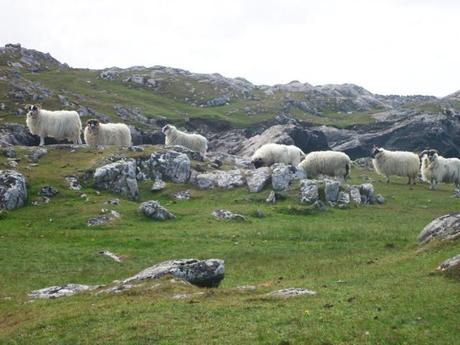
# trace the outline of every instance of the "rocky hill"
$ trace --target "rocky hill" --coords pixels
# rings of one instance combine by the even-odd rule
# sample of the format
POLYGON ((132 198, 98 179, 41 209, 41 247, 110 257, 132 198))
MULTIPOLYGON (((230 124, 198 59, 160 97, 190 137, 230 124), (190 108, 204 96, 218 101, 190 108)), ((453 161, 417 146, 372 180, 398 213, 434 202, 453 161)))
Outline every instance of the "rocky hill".
POLYGON ((95 117, 105 121, 122 121, 131 125, 134 144, 155 144, 164 141, 159 129, 166 123, 171 122, 186 129, 200 132, 210 138, 210 149, 246 155, 266 141, 294 143, 306 151, 330 148, 345 151, 353 157, 366 156, 372 144, 382 145, 391 149, 421 150, 427 147, 437 148, 447 156, 460 155, 460 140, 457 135, 459 128, 460 102, 459 91, 441 99, 431 96, 376 95, 357 85, 349 84, 315 86, 297 81, 276 85, 255 85, 242 78, 228 78, 218 74, 199 74, 175 68, 161 66, 147 67, 137 66, 124 69, 114 67, 102 70, 75 69, 54 59, 50 54, 24 48, 17 44, 8 44, 0 50, 0 145, 14 144, 32 145, 38 143, 23 126, 25 122, 24 106, 28 103, 42 103, 46 109, 76 109, 84 120, 95 117))

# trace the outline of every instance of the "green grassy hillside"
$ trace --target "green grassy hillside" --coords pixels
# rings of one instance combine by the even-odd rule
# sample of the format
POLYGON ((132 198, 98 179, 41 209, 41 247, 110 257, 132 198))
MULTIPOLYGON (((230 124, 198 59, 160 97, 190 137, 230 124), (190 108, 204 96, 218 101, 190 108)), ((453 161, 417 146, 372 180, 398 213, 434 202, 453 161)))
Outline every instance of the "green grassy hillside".
MULTIPOLYGON (((141 182, 141 200, 157 199, 178 217, 174 220, 162 222, 148 220, 137 213, 138 203, 122 199, 119 206, 107 206, 103 202, 118 196, 107 193, 96 194, 89 180, 83 191, 88 199, 80 197, 80 193, 68 190, 64 177, 73 174, 82 175, 116 150, 97 151, 82 149, 72 152, 61 149, 52 149, 36 166, 30 167, 23 157, 18 168, 28 178, 29 198, 26 206, 0 216, 0 344, 336 344, 460 344, 459 280, 432 273, 441 261, 460 253, 460 242, 437 243, 421 248, 417 243, 417 237, 422 228, 434 218, 459 209, 460 199, 451 198, 452 186, 444 186, 432 193, 424 183, 411 188, 400 178, 389 184, 383 183, 374 173, 357 168, 352 169, 352 182, 361 183, 367 175, 371 177, 378 192, 385 196, 386 204, 320 212, 298 202, 297 191, 292 191, 287 199, 270 206, 264 202, 270 189, 252 195, 244 189, 203 191, 188 185, 171 184, 162 192, 150 193, 150 182, 141 182), (85 294, 53 300, 29 301, 27 294, 32 290, 63 283, 105 284, 130 276, 147 267, 164 260, 188 257, 225 259, 226 276, 218 289, 200 289, 164 280, 145 284, 139 288, 118 294, 85 294), (317 291, 318 295, 281 300, 263 297, 267 292, 288 287, 303 287, 317 291), (101 208, 110 208, 121 212, 121 219, 109 225, 93 228, 86 227, 86 221, 99 213, 101 208), (45 185, 52 185, 61 191, 48 205, 32 206, 38 190, 45 185), (217 221, 210 214, 216 208, 226 208, 249 217, 247 222, 217 221), (104 248, 125 257, 121 264, 96 254, 104 248), (171 194, 182 189, 192 189, 192 200, 174 201, 171 194), (205 292, 183 300, 173 300, 174 294, 205 292), (256 208, 265 211, 265 218, 255 218, 256 208), (255 285, 255 290, 238 290, 240 285, 255 285)), ((17 148, 20 157, 29 149, 17 148)), ((4 167, 5 158, 0 156, 0 166, 4 167)), ((156 149, 150 146, 143 155, 156 149)), ((122 150, 122 155, 136 155, 122 150)))

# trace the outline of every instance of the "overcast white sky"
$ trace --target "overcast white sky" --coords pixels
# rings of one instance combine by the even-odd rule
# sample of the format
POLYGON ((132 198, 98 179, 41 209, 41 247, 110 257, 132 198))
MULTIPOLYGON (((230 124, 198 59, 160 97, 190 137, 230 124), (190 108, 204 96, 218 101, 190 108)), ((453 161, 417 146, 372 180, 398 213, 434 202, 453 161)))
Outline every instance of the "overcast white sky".
POLYGON ((243 77, 256 84, 275 84, 298 80, 316 85, 330 83, 355 83, 375 93, 386 94, 426 94, 444 96, 460 89, 460 0, 388 0, 384 1, 334 0, 153 0, 0 0, 0 46, 9 43, 20 43, 25 47, 47 52, 74 67, 101 68, 113 66, 126 67, 134 65, 164 65, 205 73, 217 72, 228 77, 243 77))

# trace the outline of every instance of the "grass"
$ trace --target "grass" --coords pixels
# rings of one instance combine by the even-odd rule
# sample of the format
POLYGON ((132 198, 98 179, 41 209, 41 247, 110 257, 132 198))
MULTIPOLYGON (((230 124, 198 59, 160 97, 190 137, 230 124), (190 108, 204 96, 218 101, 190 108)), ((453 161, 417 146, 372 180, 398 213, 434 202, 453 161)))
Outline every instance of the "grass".
MULTIPOLYGON (((152 195, 149 182, 141 183, 141 200, 156 199, 178 216, 174 221, 154 222, 141 217, 137 212, 138 203, 122 199, 120 206, 110 206, 122 214, 122 218, 113 224, 96 228, 87 228, 86 220, 100 213, 105 201, 116 196, 108 193, 96 194, 90 183, 84 188, 88 201, 66 187, 64 175, 79 174, 99 164, 115 150, 100 152, 84 149, 74 152, 53 149, 31 170, 27 170, 27 160, 22 158, 18 168, 29 178, 29 200, 25 207, 7 213, 0 221, 0 344, 11 344, 331 344, 455 344, 460 342, 459 281, 432 273, 440 262, 460 252, 460 242, 432 244, 421 251, 416 239, 422 228, 435 217, 458 210, 460 200, 451 198, 451 185, 432 193, 425 184, 409 188, 403 179, 396 179, 390 184, 383 183, 373 173, 355 168, 352 172, 353 182, 360 183, 367 176, 375 179, 374 186, 387 199, 384 205, 358 207, 345 210, 331 209, 323 213, 298 203, 295 190, 284 200, 272 206, 264 202, 269 190, 253 195, 242 188, 229 191, 202 191, 189 186, 171 184, 162 192, 152 195), (168 259, 189 257, 226 259, 226 276, 219 289, 202 289, 174 284, 167 280, 147 284, 141 288, 115 295, 84 294, 60 299, 29 301, 27 295, 31 290, 62 283, 107 284, 116 279, 123 279, 153 264, 168 259), (319 295, 283 300, 264 298, 265 293, 286 287, 304 287, 317 291, 319 295), (31 206, 39 188, 49 183, 61 191, 48 205, 31 206), (215 208, 226 208, 246 215, 249 220, 245 223, 215 220, 210 214, 215 208), (187 188, 192 189, 192 200, 173 202, 172 193, 187 188), (107 249, 125 257, 122 265, 95 253, 107 249), (172 299, 174 293, 205 293, 182 301, 172 299), (240 285, 255 285, 257 290, 238 290, 240 285), (254 218, 256 209, 264 210, 265 218, 254 218)), ((24 148, 18 150, 20 157, 29 151, 24 148)))

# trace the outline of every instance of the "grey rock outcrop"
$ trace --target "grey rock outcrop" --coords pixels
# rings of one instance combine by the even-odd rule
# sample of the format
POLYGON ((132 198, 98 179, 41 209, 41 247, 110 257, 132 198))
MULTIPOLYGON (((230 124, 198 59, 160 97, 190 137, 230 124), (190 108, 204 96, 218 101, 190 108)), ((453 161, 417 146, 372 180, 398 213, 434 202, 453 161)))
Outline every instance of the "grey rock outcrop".
POLYGON ((6 209, 8 210, 17 208, 23 206, 27 197, 27 193, 26 180, 24 176, 20 173, 16 171, 12 170, 0 170, 0 209, 6 209))
POLYGON ((303 288, 287 288, 285 289, 278 290, 267 294, 266 296, 270 297, 281 298, 289 298, 301 296, 306 295, 310 295, 310 296, 318 294, 315 291, 303 288))
POLYGON ((250 192, 260 192, 266 185, 270 180, 271 176, 271 172, 270 168, 266 167, 262 167, 254 170, 249 170, 246 175, 246 180, 248 188, 250 192))
POLYGON ((154 192, 162 190, 166 187, 166 183, 162 180, 160 178, 156 178, 151 188, 151 191, 154 192))
POLYGON ((189 158, 186 154, 173 151, 169 151, 165 152, 157 152, 153 153, 147 163, 150 169, 151 176, 166 178, 171 180, 177 183, 184 183, 188 181, 190 177, 191 173, 190 165, 191 163, 189 158))
POLYGON ((139 191, 136 176, 136 164, 134 160, 122 160, 109 164, 108 164, 96 169, 94 174, 95 188, 102 189, 121 194, 131 200, 137 200, 139 197, 139 191))
POLYGON ((75 284, 69 283, 71 284, 67 284, 58 286, 53 286, 37 290, 32 291, 29 295, 30 298, 37 299, 52 299, 67 296, 69 296, 97 289, 100 286, 94 286, 79 284, 75 284))
POLYGON ((291 167, 286 165, 282 163, 277 163, 272 166, 272 175, 271 177, 273 190, 278 191, 283 191, 288 190, 291 183, 294 177, 294 174, 291 167))
POLYGON ((442 262, 438 267, 437 270, 443 272, 455 269, 459 270, 460 273, 460 254, 459 254, 442 262))
POLYGON ((138 281, 156 279, 160 278, 166 275, 171 275, 177 278, 185 280, 192 284, 202 287, 218 287, 225 274, 225 268, 224 261, 219 259, 197 260, 199 259, 181 259, 162 262, 146 269, 131 277, 124 280, 121 284, 126 284, 138 281))
POLYGON ((232 211, 221 209, 217 210, 214 210, 212 213, 213 216, 218 219, 233 220, 245 221, 246 219, 243 215, 231 212, 232 211))
POLYGON ((347 208, 350 203, 350 194, 346 192, 340 191, 338 195, 337 202, 337 206, 340 208, 347 208))
POLYGON ((319 186, 318 188, 319 181, 313 180, 305 179, 300 181, 300 201, 303 203, 307 203, 312 204, 316 202, 319 198, 319 186))
POLYGON ((325 178, 324 183, 325 201, 334 203, 337 202, 339 194, 340 186, 340 182, 339 182, 335 180, 326 179, 325 178))
POLYGON ((427 243, 435 239, 443 241, 444 240, 452 240, 460 238, 460 213, 449 213, 451 214, 444 215, 435 219, 427 225, 425 227, 419 235, 418 240, 423 244, 427 243))
POLYGON ((165 208, 161 206, 159 202, 154 200, 150 200, 150 201, 143 202, 139 207, 139 212, 152 219, 164 221, 163 220, 175 219, 175 215, 170 212, 165 208))
POLYGON ((100 215, 90 219, 87 222, 88 227, 91 227, 103 225, 111 222, 116 219, 120 219, 120 214, 116 211, 111 209, 110 213, 108 210, 104 210, 104 213, 100 215))
POLYGON ((39 159, 46 155, 48 153, 47 149, 43 148, 35 148, 28 156, 30 161, 35 163, 39 161, 39 159))
POLYGON ((197 174, 193 180, 192 183, 202 189, 212 189, 217 187, 224 189, 231 189, 245 185, 246 181, 244 175, 240 169, 233 169, 235 170, 222 171, 218 170, 208 173, 197 174))
POLYGON ((376 201, 375 191, 373 185, 370 183, 364 183, 366 184, 362 184, 359 186, 359 190, 361 197, 361 203, 364 204, 374 204, 376 201))

